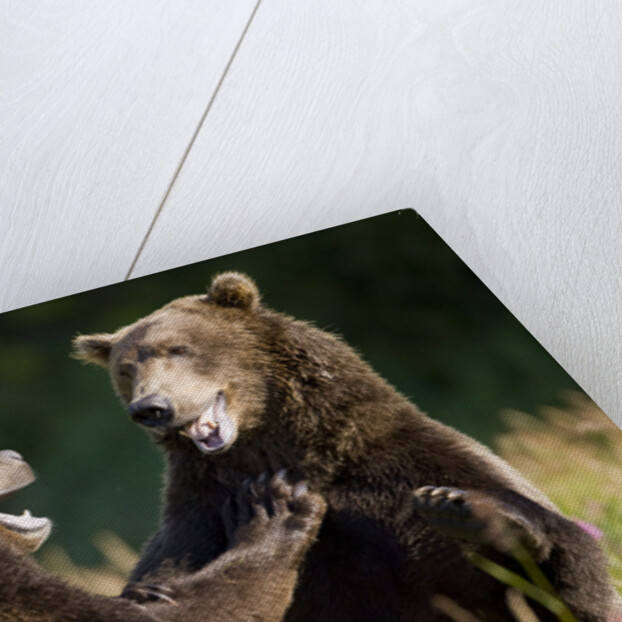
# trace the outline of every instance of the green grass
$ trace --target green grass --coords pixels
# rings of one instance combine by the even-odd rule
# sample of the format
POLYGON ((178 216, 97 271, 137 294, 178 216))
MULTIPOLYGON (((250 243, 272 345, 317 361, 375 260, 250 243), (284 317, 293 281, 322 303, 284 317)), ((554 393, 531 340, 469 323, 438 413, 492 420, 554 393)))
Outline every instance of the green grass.
POLYGON ((506 412, 503 417, 510 430, 496 439, 496 451, 550 497, 564 515, 581 523, 596 536, 608 558, 610 575, 618 591, 622 592, 622 474, 622 431, 588 398, 578 393, 568 393, 566 408, 543 408, 539 418, 516 412, 506 412))

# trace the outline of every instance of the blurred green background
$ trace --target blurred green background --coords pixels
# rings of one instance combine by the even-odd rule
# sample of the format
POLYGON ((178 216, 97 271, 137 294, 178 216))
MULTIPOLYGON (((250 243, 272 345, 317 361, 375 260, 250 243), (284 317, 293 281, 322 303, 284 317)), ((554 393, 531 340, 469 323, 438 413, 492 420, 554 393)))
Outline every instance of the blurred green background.
POLYGON ((50 542, 62 545, 77 564, 96 565, 102 561, 91 539, 100 530, 110 530, 137 549, 157 526, 163 460, 142 431, 131 422, 114 395, 104 370, 84 365, 68 357, 70 342, 76 333, 109 332, 156 309, 175 297, 204 291, 213 274, 226 270, 242 270, 255 279, 267 305, 342 335, 382 375, 415 401, 423 411, 487 443, 504 428, 499 411, 509 408, 534 413, 543 404, 558 404, 561 390, 577 388, 575 383, 421 218, 412 209, 370 219, 0 315, 0 411, 1 447, 19 450, 37 470, 39 481, 3 504, 2 511, 21 513, 26 506, 35 514, 51 516, 56 526, 50 542))

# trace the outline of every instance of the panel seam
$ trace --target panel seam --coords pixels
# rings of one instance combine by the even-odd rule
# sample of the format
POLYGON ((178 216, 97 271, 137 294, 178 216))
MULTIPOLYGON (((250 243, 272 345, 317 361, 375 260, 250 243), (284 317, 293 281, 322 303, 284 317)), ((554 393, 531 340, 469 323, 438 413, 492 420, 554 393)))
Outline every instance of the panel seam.
POLYGON ((195 130, 174 172, 161 201, 158 206, 150 224, 124 279, 126 281, 132 278, 132 274, 151 234, 177 180, 193 146, 199 134, 219 92, 234 61, 244 39, 254 19, 262 0, 258 0, 246 24, 214 91, 211 96, 195 130))

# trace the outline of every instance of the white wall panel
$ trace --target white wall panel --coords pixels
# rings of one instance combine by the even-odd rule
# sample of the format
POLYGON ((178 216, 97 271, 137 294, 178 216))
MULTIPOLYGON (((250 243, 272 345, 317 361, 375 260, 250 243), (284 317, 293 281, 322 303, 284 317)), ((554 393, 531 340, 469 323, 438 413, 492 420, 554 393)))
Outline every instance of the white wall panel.
POLYGON ((536 2, 351 0, 315 2, 263 0, 252 26, 132 274, 141 275, 399 208, 414 207, 422 214, 615 420, 622 424, 622 358, 620 161, 622 142, 622 81, 620 5, 614 0, 536 2))
POLYGON ((3 2, 0 26, 0 310, 6 310, 117 281, 123 280, 255 6, 255 0, 240 0, 225 3, 214 0, 172 2, 157 0, 86 2, 49 0, 35 3, 3 2))

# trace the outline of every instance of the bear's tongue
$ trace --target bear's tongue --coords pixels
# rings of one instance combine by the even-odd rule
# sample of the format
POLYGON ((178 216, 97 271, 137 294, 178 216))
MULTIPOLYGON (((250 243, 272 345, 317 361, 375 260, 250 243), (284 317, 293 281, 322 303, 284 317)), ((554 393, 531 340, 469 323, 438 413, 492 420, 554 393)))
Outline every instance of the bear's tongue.
POLYGON ((235 425, 228 415, 226 407, 226 400, 223 392, 219 392, 214 402, 196 419, 186 426, 185 431, 194 442, 198 449, 205 453, 213 452, 219 450, 228 445, 235 435, 235 425))

